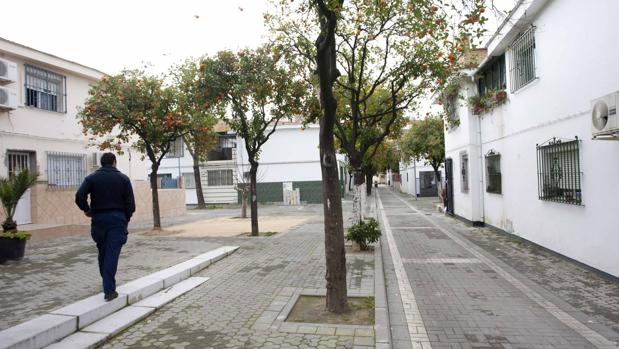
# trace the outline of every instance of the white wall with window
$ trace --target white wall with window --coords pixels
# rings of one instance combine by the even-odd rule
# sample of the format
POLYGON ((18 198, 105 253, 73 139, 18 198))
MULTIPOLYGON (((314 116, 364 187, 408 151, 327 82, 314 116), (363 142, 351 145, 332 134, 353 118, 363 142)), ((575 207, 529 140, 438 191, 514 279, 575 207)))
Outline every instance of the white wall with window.
POLYGON ((604 12, 592 11, 588 2, 533 0, 519 3, 512 16, 487 45, 488 57, 462 86, 461 93, 466 96, 478 93, 480 72, 497 57, 504 55, 507 102, 482 115, 474 115, 467 105, 459 108, 461 125, 446 133, 446 155, 454 160, 454 176, 459 174, 459 154, 465 150, 469 155, 469 193, 460 193, 458 176, 455 180, 454 201, 455 213, 469 220, 484 222, 611 274, 619 277, 619 261, 616 257, 616 248, 619 244, 615 218, 619 208, 619 162, 610 160, 619 157, 619 141, 592 140, 591 129, 592 100, 619 90, 619 50, 608 44, 614 41, 614 32, 608 29, 616 26, 613 14, 619 12, 619 3, 613 0, 601 0, 596 6, 604 12), (497 183, 488 176, 500 174, 500 194, 496 189, 497 183), (492 159, 492 154, 500 154, 500 160, 492 159))
MULTIPOLYGON (((25 167, 39 174, 38 180, 47 184, 49 189, 62 190, 74 190, 81 182, 86 175, 99 166, 92 166, 92 155, 102 151, 89 146, 88 137, 82 134, 82 129, 76 117, 78 110, 87 98, 90 86, 104 75, 100 71, 0 38, 0 56, 4 60, 14 63, 17 70, 13 81, 2 81, 2 87, 13 91, 17 97, 17 105, 15 109, 0 109, 0 176, 4 177, 25 167)), ((117 155, 118 168, 134 180, 147 180, 147 161, 142 161, 139 154, 134 150, 124 147, 124 155, 117 155)), ((29 222, 19 217, 28 217, 29 205, 21 205, 17 206, 25 211, 18 213, 18 224, 29 222)))

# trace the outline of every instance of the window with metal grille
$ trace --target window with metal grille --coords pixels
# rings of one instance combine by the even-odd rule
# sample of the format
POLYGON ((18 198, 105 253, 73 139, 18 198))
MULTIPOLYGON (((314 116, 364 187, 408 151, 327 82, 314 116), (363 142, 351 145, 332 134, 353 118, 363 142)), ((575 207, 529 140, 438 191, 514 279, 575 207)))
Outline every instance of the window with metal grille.
POLYGON ((230 169, 225 169, 223 170, 211 170, 207 171, 207 178, 208 186, 229 186, 233 185, 233 171, 230 169))
POLYGON ((468 165, 469 161, 468 154, 465 153, 461 153, 460 157, 461 171, 461 192, 466 193, 469 191, 468 170, 468 165))
POLYGON ((87 158, 86 154, 78 154, 54 152, 47 152, 47 165, 48 187, 61 189, 78 187, 82 182, 87 173, 86 168, 87 158))
POLYGON ((485 95, 488 91, 495 90, 502 90, 506 88, 506 78, 505 55, 500 55, 490 60, 479 72, 478 89, 479 95, 481 96, 485 95))
POLYGON ((486 172, 487 181, 486 191, 489 193, 502 194, 502 187, 500 161, 500 154, 496 153, 492 150, 485 155, 486 166, 486 172))
POLYGON ((528 84, 536 78, 535 57, 535 27, 532 26, 524 32, 512 43, 510 51, 511 58, 510 75, 512 92, 513 92, 528 84))
POLYGON ((50 111, 58 112, 62 113, 66 112, 66 77, 43 69, 28 65, 25 65, 25 105, 50 111))
POLYGON ((537 146, 538 191, 539 200, 543 200, 578 205, 582 205, 581 174, 579 156, 579 148, 580 142, 578 138, 571 140, 564 140, 553 138, 548 141, 537 146))
POLYGON ((32 171, 35 167, 33 163, 35 156, 34 152, 20 151, 7 151, 7 161, 8 173, 9 177, 17 175, 24 170, 28 170, 32 171))
POLYGON ((184 145, 182 137, 179 137, 174 141, 170 143, 170 147, 168 151, 165 156, 167 158, 179 158, 184 156, 184 145))
POLYGON ((195 189, 196 187, 196 185, 194 173, 183 173, 182 176, 183 176, 183 180, 184 188, 187 189, 195 189))

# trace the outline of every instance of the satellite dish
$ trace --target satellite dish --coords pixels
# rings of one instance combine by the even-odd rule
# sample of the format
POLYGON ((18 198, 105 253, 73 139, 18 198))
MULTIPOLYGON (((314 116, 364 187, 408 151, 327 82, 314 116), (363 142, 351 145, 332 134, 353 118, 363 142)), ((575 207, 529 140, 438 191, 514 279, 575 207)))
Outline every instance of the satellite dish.
POLYGON ((603 101, 598 101, 594 106, 592 112, 592 123, 597 130, 603 130, 606 126, 608 122, 609 110, 608 105, 603 101))

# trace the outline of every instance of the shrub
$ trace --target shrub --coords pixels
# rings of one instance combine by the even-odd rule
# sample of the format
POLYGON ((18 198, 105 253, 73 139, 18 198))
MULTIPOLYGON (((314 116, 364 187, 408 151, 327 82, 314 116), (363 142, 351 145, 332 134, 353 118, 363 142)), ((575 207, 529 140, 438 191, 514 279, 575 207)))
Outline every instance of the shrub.
POLYGON ((0 232, 0 238, 8 238, 26 240, 30 239, 32 235, 27 232, 22 231, 18 232, 0 232))
POLYGON ((346 236, 347 239, 355 242, 360 245, 361 250, 368 250, 368 244, 376 242, 380 238, 381 234, 380 229, 378 223, 374 218, 370 218, 365 222, 361 222, 350 227, 346 236))

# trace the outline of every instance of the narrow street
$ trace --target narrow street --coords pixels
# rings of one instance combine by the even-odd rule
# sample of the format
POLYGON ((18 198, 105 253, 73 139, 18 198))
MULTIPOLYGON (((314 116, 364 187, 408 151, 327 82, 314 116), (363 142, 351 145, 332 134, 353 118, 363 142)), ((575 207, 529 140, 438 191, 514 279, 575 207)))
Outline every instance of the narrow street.
POLYGON ((510 256, 533 247, 505 239, 498 233, 468 226, 437 211, 428 199, 417 200, 380 187, 378 191, 379 216, 383 227, 383 254, 394 348, 616 348, 619 335, 616 327, 619 307, 617 284, 607 280, 581 266, 545 251, 517 256, 520 262, 512 263, 510 256), (498 235, 490 245, 482 237, 485 233, 498 235), (527 258, 535 260, 537 268, 531 266, 527 258))

